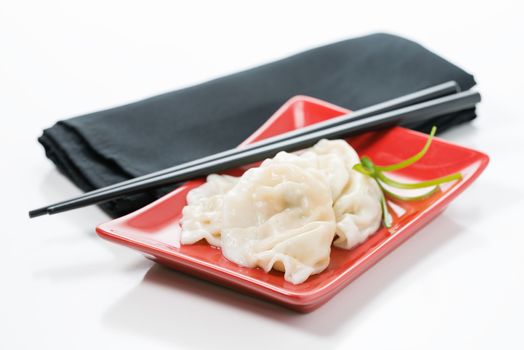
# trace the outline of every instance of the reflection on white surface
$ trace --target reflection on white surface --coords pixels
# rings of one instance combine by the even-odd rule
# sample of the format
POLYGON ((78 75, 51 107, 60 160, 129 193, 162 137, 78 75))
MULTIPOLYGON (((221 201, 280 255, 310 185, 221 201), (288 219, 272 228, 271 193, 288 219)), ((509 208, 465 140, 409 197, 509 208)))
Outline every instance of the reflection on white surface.
POLYGON ((404 275, 460 234, 463 228, 446 216, 442 216, 434 223, 353 282, 325 305, 309 314, 300 314, 191 277, 155 264, 145 275, 143 281, 109 308, 104 317, 104 324, 109 327, 155 339, 160 339, 173 346, 197 349, 218 348, 242 349, 248 344, 253 349, 267 349, 275 346, 275 340, 280 344, 292 344, 298 348, 308 349, 322 347, 333 348, 357 327, 360 322, 366 322, 360 317, 363 311, 372 307, 381 299, 386 298, 392 290, 404 288, 402 281, 404 275), (224 328, 216 326, 226 320, 231 334, 224 337, 224 328))

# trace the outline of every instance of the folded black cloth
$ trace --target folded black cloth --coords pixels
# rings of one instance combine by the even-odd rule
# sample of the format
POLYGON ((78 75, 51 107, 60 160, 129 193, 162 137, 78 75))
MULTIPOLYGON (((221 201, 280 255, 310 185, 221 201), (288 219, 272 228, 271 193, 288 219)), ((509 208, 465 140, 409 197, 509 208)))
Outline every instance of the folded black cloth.
MULTIPOLYGON (((44 132, 39 141, 44 147, 48 158, 54 162, 60 171, 84 191, 88 191, 161 169, 236 146, 259 126, 288 99, 297 94, 313 96, 354 110, 454 79, 464 91, 475 85, 473 76, 416 43, 403 38, 387 34, 373 34, 336 43, 306 51, 281 60, 184 89, 171 92, 119 107, 61 121, 44 132)), ((161 189, 102 204, 102 208, 113 217, 122 215, 141 207, 170 189, 161 189)), ((426 123, 410 125, 414 129, 426 131, 432 125, 437 125, 440 131, 475 118, 475 109, 439 117, 426 123)))

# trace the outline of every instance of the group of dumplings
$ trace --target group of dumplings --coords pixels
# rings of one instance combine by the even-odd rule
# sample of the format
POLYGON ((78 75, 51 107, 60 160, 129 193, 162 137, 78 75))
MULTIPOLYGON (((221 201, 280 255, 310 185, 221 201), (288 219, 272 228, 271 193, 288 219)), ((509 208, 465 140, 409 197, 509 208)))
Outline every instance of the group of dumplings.
POLYGON ((259 167, 249 169, 240 177, 213 174, 208 176, 205 184, 190 191, 187 196, 187 204, 183 209, 181 244, 192 244, 204 239, 213 246, 220 247, 223 255, 229 260, 246 267, 259 267, 267 272, 273 269, 284 272, 284 279, 294 284, 303 283, 309 276, 322 272, 329 264, 331 245, 347 250, 361 243, 379 228, 381 220, 381 190, 373 179, 351 169, 359 160, 357 153, 347 142, 340 140, 321 140, 314 146, 299 153, 280 152, 274 158, 265 160, 259 167))

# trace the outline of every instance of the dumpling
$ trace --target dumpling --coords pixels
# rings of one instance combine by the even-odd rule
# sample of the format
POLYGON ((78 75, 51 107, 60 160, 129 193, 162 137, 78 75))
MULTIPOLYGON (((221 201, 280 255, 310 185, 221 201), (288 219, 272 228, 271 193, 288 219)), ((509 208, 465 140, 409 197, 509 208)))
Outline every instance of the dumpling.
POLYGON ((337 224, 335 246, 345 249, 350 249, 364 241, 380 227, 382 211, 380 202, 382 193, 375 180, 352 169, 359 161, 358 153, 344 140, 322 140, 302 155, 306 157, 314 157, 308 154, 314 153, 317 157, 318 168, 325 173, 332 191, 334 203, 333 207, 337 224), (342 161, 344 166, 339 165, 342 161))
POLYGON ((380 202, 382 193, 375 180, 351 169, 349 182, 341 195, 335 202, 333 207, 335 214, 337 225, 336 233, 337 237, 333 243, 337 247, 345 249, 350 249, 366 240, 371 235, 376 232, 380 225, 382 216, 382 210, 380 202))
POLYGON ((309 167, 307 161, 293 154, 281 153, 276 157, 277 161, 265 161, 261 167, 248 170, 239 181, 224 197, 223 209, 222 252, 226 258, 242 266, 251 267, 259 266, 267 272, 273 268, 284 272, 286 280, 295 284, 302 283, 311 275, 322 271, 329 265, 330 249, 335 231, 335 220, 330 189, 319 172, 309 167))
POLYGON ((182 230, 180 240, 182 244, 192 244, 204 239, 210 244, 216 246, 220 246, 221 242, 220 238, 222 226, 222 216, 223 196, 228 191, 238 182, 238 178, 232 176, 211 174, 207 178, 206 183, 190 191, 187 196, 187 204, 182 210, 183 217, 181 221, 182 230))
POLYGON ((330 140, 322 139, 316 144, 301 155, 301 157, 310 159, 316 163, 315 166, 323 175, 328 182, 332 193, 333 200, 336 201, 345 188, 350 178, 352 167, 359 162, 359 157, 355 150, 346 142, 342 140, 330 140))
POLYGON ((328 266, 332 243, 339 248, 350 249, 361 243, 380 226, 382 210, 380 203, 382 192, 374 180, 353 170, 353 166, 359 162, 359 157, 353 148, 343 140, 321 140, 315 146, 297 153, 280 152, 274 158, 265 160, 259 167, 250 169, 240 178, 223 175, 209 175, 205 184, 189 192, 187 198, 188 204, 183 210, 181 244, 192 244, 204 238, 209 244, 220 247, 224 256, 237 264, 248 267, 260 267, 266 271, 274 269, 284 272, 286 280, 295 284, 304 282, 310 275, 320 273, 328 266))

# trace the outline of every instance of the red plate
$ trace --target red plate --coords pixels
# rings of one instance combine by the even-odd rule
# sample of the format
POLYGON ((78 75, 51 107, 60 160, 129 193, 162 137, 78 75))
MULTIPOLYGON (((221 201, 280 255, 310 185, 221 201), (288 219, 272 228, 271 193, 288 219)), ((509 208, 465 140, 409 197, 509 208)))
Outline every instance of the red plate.
MULTIPOLYGON (((488 164, 488 157, 483 153, 441 140, 435 139, 426 155, 415 164, 396 173, 402 177, 415 180, 425 180, 442 176, 459 171, 463 174, 463 180, 446 187, 441 191, 422 201, 389 203, 395 213, 393 227, 389 230, 382 228, 361 245, 349 251, 336 248, 332 248, 330 265, 324 272, 310 277, 305 283, 294 285, 285 281, 281 272, 265 273, 262 269, 241 267, 224 258, 220 250, 204 243, 179 246, 181 212, 186 202, 186 195, 189 190, 202 184, 203 180, 192 181, 145 207, 130 214, 99 226, 96 230, 101 237, 143 252, 148 258, 186 273, 272 301, 301 312, 309 312, 326 302, 345 286, 412 235, 437 215, 460 193, 474 181, 488 164)), ((258 130, 243 143, 248 143, 338 116, 350 111, 320 100, 303 96, 297 96, 288 101, 258 130)), ((420 150, 427 139, 427 135, 399 127, 383 131, 366 133, 346 140, 362 155, 369 155, 378 165, 395 163, 408 157, 420 150)), ((233 172, 238 175, 246 169, 238 169, 233 172)))

